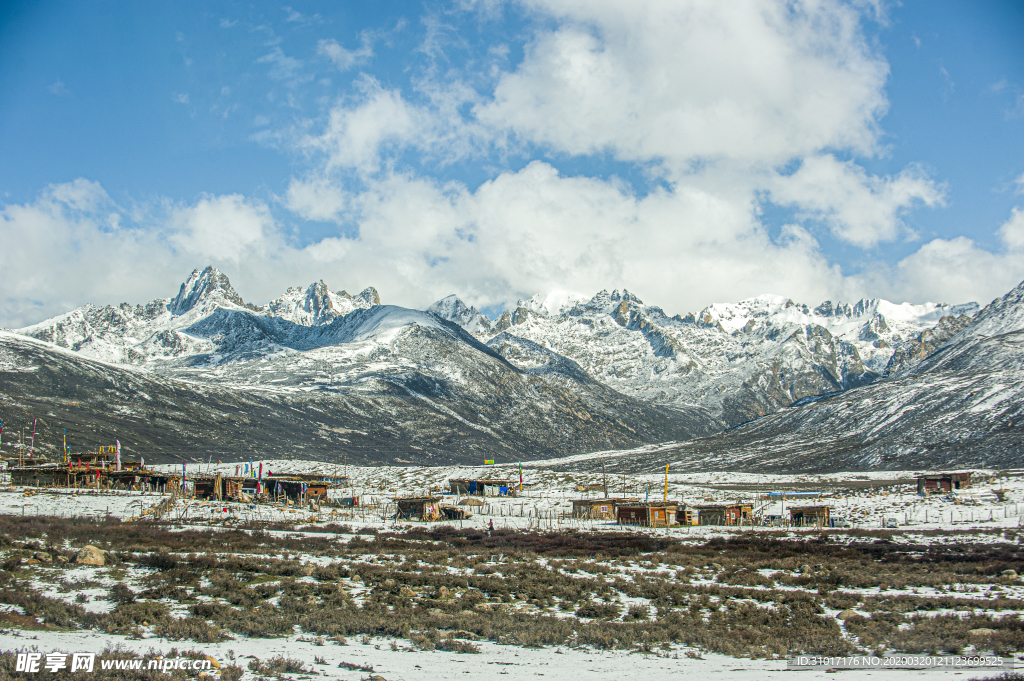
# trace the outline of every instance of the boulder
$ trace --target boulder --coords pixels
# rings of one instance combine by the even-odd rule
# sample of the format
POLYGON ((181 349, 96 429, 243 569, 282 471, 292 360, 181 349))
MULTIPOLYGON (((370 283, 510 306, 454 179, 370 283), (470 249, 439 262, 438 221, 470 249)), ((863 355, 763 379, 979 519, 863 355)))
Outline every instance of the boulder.
POLYGON ((976 628, 968 631, 968 635, 972 637, 985 637, 990 636, 996 633, 996 630, 988 628, 976 628))
POLYGON ((1012 569, 1009 569, 1002 571, 1001 575, 1006 578, 1015 579, 1018 577, 1018 573, 1012 569))
POLYGON ((52 558, 50 554, 45 552, 36 552, 33 557, 37 560, 43 563, 52 563, 52 558))
POLYGON ((444 586, 440 586, 437 591, 437 599, 448 599, 450 596, 450 592, 448 588, 444 586))
POLYGON ((837 615, 837 619, 844 621, 858 617, 862 616, 852 610, 848 609, 842 611, 837 615))
POLYGON ((105 565, 106 557, 105 552, 92 545, 87 545, 80 550, 76 556, 75 561, 76 563, 84 565, 101 566, 105 565))
POLYGON ((411 588, 407 587, 402 587, 399 592, 399 596, 406 598, 412 598, 416 596, 415 592, 411 588))

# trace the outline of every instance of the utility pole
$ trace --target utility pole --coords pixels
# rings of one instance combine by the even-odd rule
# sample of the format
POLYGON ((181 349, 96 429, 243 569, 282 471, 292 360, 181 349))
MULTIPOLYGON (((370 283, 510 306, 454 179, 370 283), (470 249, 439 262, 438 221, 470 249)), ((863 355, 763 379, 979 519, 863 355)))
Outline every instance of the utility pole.
POLYGON ((603 477, 604 497, 608 499, 608 485, 604 459, 602 457, 602 473, 603 477))

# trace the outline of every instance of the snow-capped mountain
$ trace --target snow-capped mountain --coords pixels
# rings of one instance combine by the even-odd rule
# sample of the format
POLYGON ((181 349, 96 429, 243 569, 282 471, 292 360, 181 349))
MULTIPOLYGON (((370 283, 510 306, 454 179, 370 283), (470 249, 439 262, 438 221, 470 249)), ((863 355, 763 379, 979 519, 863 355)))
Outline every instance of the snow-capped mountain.
POLYGON ((548 457, 669 440, 691 440, 660 451, 690 466, 719 463, 756 468, 903 465, 944 455, 963 462, 983 450, 992 458, 1017 453, 1024 329, 1024 283, 978 313, 978 305, 896 305, 880 299, 810 307, 780 296, 761 296, 736 303, 710 305, 696 314, 671 316, 627 291, 603 291, 589 299, 559 292, 522 301, 493 321, 452 295, 421 311, 383 304, 373 287, 355 296, 330 290, 323 281, 292 289, 264 306, 244 302, 221 272, 208 268, 193 272, 175 296, 136 306, 83 307, 14 333, 0 333, 0 408, 53 414, 98 434, 130 431, 153 451, 176 451, 214 441, 232 451, 249 451, 253 437, 308 457, 347 452, 356 460, 443 461, 548 457))
POLYGON ((260 309, 273 316, 306 326, 313 326, 327 324, 357 309, 367 309, 381 303, 377 290, 370 286, 354 297, 345 291, 331 292, 322 280, 304 289, 297 287, 290 288, 281 296, 260 309))
MULTIPOLYGON (((708 438, 660 447, 656 452, 641 452, 607 460, 607 470, 657 471, 670 462, 674 470, 740 470, 764 472, 822 472, 848 470, 906 470, 945 467, 1020 468, 1024 453, 1024 283, 978 312, 973 323, 950 335, 925 357, 890 376, 832 396, 809 398, 775 413, 708 438)), ((601 470, 600 458, 561 467, 567 470, 601 470)), ((945 324, 960 323, 962 318, 944 317, 945 324)))
POLYGON ((194 270, 174 298, 158 299, 144 305, 131 306, 127 304, 99 307, 88 305, 16 331, 21 334, 73 350, 89 358, 121 364, 141 365, 208 353, 214 348, 200 336, 183 331, 219 310, 244 310, 254 315, 285 320, 304 326, 324 325, 357 309, 367 309, 381 303, 377 291, 370 286, 354 297, 343 291, 337 293, 330 291, 322 281, 312 284, 305 289, 294 287, 268 305, 258 306, 245 302, 232 287, 228 277, 212 267, 194 270))
POLYGON ((974 322, 963 330, 962 335, 975 337, 984 336, 996 336, 1024 328, 1024 282, 1022 282, 1002 297, 998 298, 984 308, 976 317, 974 322))
POLYGON ((265 307, 243 303, 224 275, 209 267, 191 276, 174 299, 161 299, 144 306, 84 307, 14 334, 0 332, 0 394, 20 396, 11 409, 46 408, 64 422, 87 423, 94 435, 131 432, 122 442, 146 442, 154 461, 160 452, 211 447, 211 442, 237 452, 249 452, 254 441, 310 457, 350 453, 355 461, 475 462, 483 458, 526 459, 600 448, 630 446, 652 440, 710 434, 724 425, 702 410, 677 411, 653 405, 607 388, 565 358, 522 369, 457 325, 432 313, 381 304, 373 288, 355 297, 332 293, 322 284, 294 290, 265 307))
POLYGON ((656 403, 678 407, 701 406, 734 425, 771 413, 806 397, 841 391, 874 381, 885 372, 894 354, 901 353, 900 367, 913 365, 937 339, 944 340, 964 326, 978 309, 977 305, 895 304, 879 299, 862 300, 854 304, 834 304, 828 300, 814 309, 780 296, 765 295, 735 303, 710 305, 698 314, 668 316, 660 307, 646 305, 631 292, 603 291, 586 301, 562 293, 534 297, 505 312, 489 331, 466 327, 484 340, 502 332, 524 338, 573 360, 592 376, 622 392, 656 403))
POLYGON ((430 305, 426 311, 441 318, 455 323, 471 333, 486 333, 492 330, 492 322, 474 307, 467 307, 454 293, 430 305))

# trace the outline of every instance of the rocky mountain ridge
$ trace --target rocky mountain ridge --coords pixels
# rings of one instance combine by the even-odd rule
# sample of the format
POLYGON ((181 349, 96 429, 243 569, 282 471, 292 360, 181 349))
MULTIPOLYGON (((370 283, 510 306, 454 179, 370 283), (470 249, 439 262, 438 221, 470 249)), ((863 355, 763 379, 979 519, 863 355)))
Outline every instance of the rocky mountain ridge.
POLYGON ((469 463, 485 458, 526 459, 716 432, 724 425, 700 410, 681 411, 657 406, 621 394, 596 381, 567 360, 521 369, 459 326, 430 313, 382 304, 372 288, 357 296, 335 294, 320 283, 290 292, 267 307, 245 304, 222 274, 211 268, 191 275, 174 299, 159 299, 145 306, 84 307, 17 333, 0 333, 0 392, 10 399, 3 409, 27 416, 40 410, 88 427, 95 435, 121 432, 125 446, 156 461, 175 456, 179 448, 208 450, 213 443, 234 452, 250 452, 255 441, 306 457, 351 454, 352 460, 469 463))
MULTIPOLYGON (((825 302, 813 308, 780 296, 760 296, 735 303, 710 305, 697 314, 668 316, 660 307, 645 305, 634 293, 602 291, 586 301, 566 294, 536 296, 503 313, 489 330, 477 324, 469 329, 484 341, 500 333, 516 335, 557 352, 579 364, 588 374, 620 391, 655 403, 682 408, 699 405, 731 425, 753 420, 809 397, 837 392, 873 382, 881 376, 913 365, 966 325, 978 309, 977 304, 895 304, 874 298, 851 304, 825 302)), ((446 309, 468 309, 462 302, 449 296, 446 309)), ((438 311, 445 319, 461 324, 461 317, 438 311)))
POLYGON ((953 318, 931 338, 938 346, 924 357, 875 382, 832 395, 807 398, 756 421, 740 425, 710 437, 660 447, 655 451, 613 454, 555 467, 565 470, 601 470, 603 457, 607 470, 656 471, 668 463, 676 470, 736 470, 756 472, 821 472, 859 470, 905 470, 939 468, 1019 468, 1024 456, 1024 282, 980 311, 971 323, 956 330, 963 319, 953 318), (940 331, 947 336, 944 342, 934 341, 940 331))
POLYGON ((322 281, 289 290, 266 306, 245 303, 222 272, 208 268, 192 273, 174 297, 135 306, 83 307, 0 338, 0 384, 23 408, 82 399, 72 386, 142 385, 144 376, 158 384, 132 391, 102 388, 107 397, 90 400, 93 427, 114 427, 115 417, 103 410, 104 398, 140 429, 145 418, 174 425, 164 438, 153 433, 148 444, 157 451, 217 437, 233 447, 246 447, 240 423, 252 422, 246 407, 233 422, 227 402, 240 399, 265 416, 272 409, 302 411, 303 429, 319 424, 311 441, 279 414, 273 418, 276 442, 310 441, 296 449, 304 455, 343 450, 365 458, 386 451, 414 462, 418 452, 432 461, 465 461, 486 450, 495 456, 530 459, 669 440, 687 440, 669 448, 694 466, 724 461, 735 452, 736 465, 765 468, 814 464, 814 458, 835 455, 853 467, 887 466, 940 456, 971 457, 982 442, 1000 457, 1012 452, 1020 376, 1019 335, 1024 325, 1024 283, 979 312, 977 305, 897 305, 877 299, 806 306, 780 296, 760 296, 736 303, 710 305, 695 314, 671 316, 628 291, 602 291, 589 299, 560 292, 521 301, 493 321, 452 295, 421 311, 383 304, 373 287, 355 295, 330 290, 322 281), (186 409, 189 419, 178 419, 183 394, 198 408, 221 409, 233 435, 219 435, 213 421, 186 409), (51 375, 49 395, 27 376, 51 375), (149 407, 150 388, 168 397, 161 407, 149 407), (944 423, 945 445, 934 439, 944 423), (975 400, 976 395, 1005 395, 996 399, 975 400))

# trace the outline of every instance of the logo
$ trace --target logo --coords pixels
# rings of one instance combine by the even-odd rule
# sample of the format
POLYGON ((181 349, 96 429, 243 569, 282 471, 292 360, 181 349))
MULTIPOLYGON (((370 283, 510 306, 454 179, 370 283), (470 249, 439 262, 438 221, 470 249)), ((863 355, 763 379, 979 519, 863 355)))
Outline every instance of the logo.
POLYGON ((196 659, 189 658, 121 659, 114 658, 98 660, 95 652, 77 652, 71 653, 53 652, 46 654, 35 652, 17 653, 16 664, 16 672, 35 673, 55 673, 66 670, 70 672, 84 671, 90 673, 95 671, 97 667, 102 670, 155 670, 169 673, 173 670, 196 671, 205 672, 209 675, 220 675, 212 658, 196 659))

